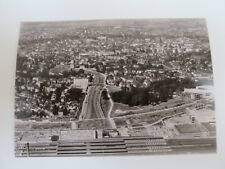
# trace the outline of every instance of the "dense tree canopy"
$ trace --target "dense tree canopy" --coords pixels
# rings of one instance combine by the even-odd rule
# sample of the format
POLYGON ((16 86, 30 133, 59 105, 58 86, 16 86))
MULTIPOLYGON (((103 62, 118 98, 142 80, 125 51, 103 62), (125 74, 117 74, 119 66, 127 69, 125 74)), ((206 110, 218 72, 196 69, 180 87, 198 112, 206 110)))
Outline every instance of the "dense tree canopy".
POLYGON ((196 86, 195 82, 190 79, 186 78, 187 79, 165 79, 153 82, 150 86, 146 88, 138 87, 131 87, 131 89, 126 88, 122 88, 122 89, 123 90, 112 93, 112 99, 116 102, 127 104, 130 106, 145 105, 151 104, 153 103, 166 102, 167 100, 172 98, 174 92, 179 92, 184 90, 184 88, 191 88, 196 87, 196 86))
POLYGON ((70 88, 72 89, 68 90, 68 99, 71 100, 76 101, 74 100, 79 101, 83 96, 82 89, 76 88, 70 88))

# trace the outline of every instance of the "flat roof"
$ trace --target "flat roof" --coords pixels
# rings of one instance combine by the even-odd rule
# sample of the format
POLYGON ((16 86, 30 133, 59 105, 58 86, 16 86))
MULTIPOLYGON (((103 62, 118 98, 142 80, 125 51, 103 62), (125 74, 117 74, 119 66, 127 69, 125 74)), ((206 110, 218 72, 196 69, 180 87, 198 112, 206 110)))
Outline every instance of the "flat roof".
POLYGON ((190 88, 185 88, 184 91, 184 93, 189 93, 204 94, 209 93, 214 94, 214 91, 213 86, 208 85, 210 86, 203 85, 205 86, 197 86, 196 88, 192 88, 188 89, 190 88))
POLYGON ((59 136, 59 141, 67 141, 86 140, 96 139, 96 134, 95 130, 61 130, 63 131, 58 130, 54 131, 54 130, 49 129, 47 130, 42 130, 26 131, 23 133, 22 134, 19 140, 20 143, 43 143, 52 142, 51 137, 54 136, 59 136))
POLYGON ((67 141, 82 140, 91 140, 96 138, 96 134, 95 130, 66 130, 64 131, 60 131, 60 133, 59 140, 62 141, 67 141))
POLYGON ((190 115, 196 118, 197 121, 202 123, 207 122, 214 122, 216 121, 215 116, 215 111, 211 109, 206 108, 204 109, 198 109, 200 110, 193 109, 191 110, 190 115))
POLYGON ((200 129, 199 125, 195 124, 182 124, 178 125, 175 125, 175 126, 179 133, 185 134, 186 133, 200 133, 201 131, 201 127, 200 129))

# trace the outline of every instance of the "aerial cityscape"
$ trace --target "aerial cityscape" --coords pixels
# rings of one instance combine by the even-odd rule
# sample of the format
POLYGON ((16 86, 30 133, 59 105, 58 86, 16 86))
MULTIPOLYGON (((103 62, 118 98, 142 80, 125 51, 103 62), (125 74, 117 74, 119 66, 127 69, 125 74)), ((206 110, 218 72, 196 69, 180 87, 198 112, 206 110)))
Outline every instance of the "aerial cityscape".
POLYGON ((215 108, 213 84, 213 69, 208 34, 205 19, 119 19, 117 20, 82 20, 78 21, 26 22, 21 23, 16 66, 15 93, 15 157, 70 156, 149 154, 216 153, 216 131, 215 108))

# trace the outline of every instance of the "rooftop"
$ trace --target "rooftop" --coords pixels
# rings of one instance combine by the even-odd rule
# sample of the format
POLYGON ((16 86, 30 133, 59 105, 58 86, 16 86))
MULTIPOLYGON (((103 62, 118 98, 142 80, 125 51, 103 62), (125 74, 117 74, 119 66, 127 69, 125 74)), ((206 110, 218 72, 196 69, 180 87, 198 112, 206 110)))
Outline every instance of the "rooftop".
POLYGON ((201 123, 210 122, 214 123, 216 121, 215 116, 215 111, 211 109, 205 108, 206 109, 201 109, 199 110, 193 109, 190 111, 190 115, 194 117, 195 117, 196 120, 201 123))

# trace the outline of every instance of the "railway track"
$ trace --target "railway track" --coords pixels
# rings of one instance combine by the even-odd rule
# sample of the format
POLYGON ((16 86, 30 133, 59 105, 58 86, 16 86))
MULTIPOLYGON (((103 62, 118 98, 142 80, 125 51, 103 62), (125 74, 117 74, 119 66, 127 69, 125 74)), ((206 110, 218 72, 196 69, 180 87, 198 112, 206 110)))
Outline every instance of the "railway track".
POLYGON ((214 140, 198 139, 193 139, 189 141, 178 140, 168 141, 160 137, 155 138, 149 137, 119 137, 115 138, 107 138, 92 140, 86 140, 71 142, 65 142, 43 143, 24 143, 16 144, 15 151, 15 157, 38 157, 71 156, 110 155, 117 155, 140 154, 166 154, 171 153, 182 152, 182 150, 189 151, 215 149, 215 144, 214 140))

